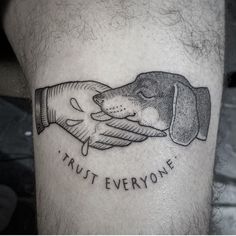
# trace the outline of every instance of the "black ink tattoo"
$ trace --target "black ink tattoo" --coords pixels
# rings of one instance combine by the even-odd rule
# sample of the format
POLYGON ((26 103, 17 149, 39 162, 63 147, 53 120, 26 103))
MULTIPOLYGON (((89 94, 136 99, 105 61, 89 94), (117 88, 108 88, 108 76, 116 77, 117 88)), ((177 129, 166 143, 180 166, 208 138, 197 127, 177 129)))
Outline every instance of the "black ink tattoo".
POLYGON ((66 152, 62 158, 62 161, 65 163, 68 168, 78 176, 80 176, 82 180, 86 180, 90 182, 93 185, 96 181, 98 177, 98 174, 93 173, 92 171, 86 168, 80 166, 80 164, 76 162, 76 159, 71 157, 70 157, 66 152))
MULTIPOLYGON (((185 77, 181 75, 164 72, 148 72, 139 74, 133 82, 117 88, 112 89, 106 85, 94 81, 72 82, 68 82, 49 87, 37 89, 35 93, 35 117, 37 130, 39 134, 52 123, 56 123, 76 138, 83 143, 81 151, 84 156, 87 156, 89 147, 101 150, 109 149, 116 146, 122 147, 130 145, 133 142, 141 142, 145 140, 149 137, 165 137, 167 130, 174 143, 185 146, 189 145, 195 138, 205 141, 207 138, 210 120, 211 108, 210 94, 207 87, 193 87, 185 77)), ((155 180, 155 176, 151 177, 155 180)))
MULTIPOLYGON (((185 146, 190 144, 195 137, 201 140, 206 140, 207 137, 210 119, 210 113, 211 107, 209 90, 205 87, 196 88, 192 87, 186 78, 181 75, 162 72, 147 72, 138 75, 134 82, 115 89, 111 89, 100 94, 94 96, 94 100, 101 108, 105 116, 121 119, 125 118, 137 122, 141 125, 164 131, 169 130, 170 136, 174 142, 185 146)), ((96 118, 97 120, 101 115, 101 111, 96 118)))
POLYGON ((171 158, 166 160, 160 167, 156 167, 152 172, 149 172, 142 176, 123 176, 119 177, 107 176, 98 175, 98 173, 94 173, 92 170, 85 167, 82 167, 78 161, 79 159, 76 157, 72 157, 66 153, 62 154, 64 155, 60 155, 60 158, 66 167, 76 176, 80 178, 80 180, 84 181, 92 185, 98 185, 102 186, 105 190, 128 191, 134 190, 137 191, 143 189, 147 189, 154 185, 157 185, 172 172, 176 169, 176 157, 171 158))

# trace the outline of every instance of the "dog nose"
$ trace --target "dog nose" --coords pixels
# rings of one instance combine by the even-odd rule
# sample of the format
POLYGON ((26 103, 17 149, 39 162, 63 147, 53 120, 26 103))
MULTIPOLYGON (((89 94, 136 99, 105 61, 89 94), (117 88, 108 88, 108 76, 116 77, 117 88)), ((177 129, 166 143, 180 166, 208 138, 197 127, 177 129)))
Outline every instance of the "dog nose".
POLYGON ((100 106, 103 104, 104 100, 104 95, 100 94, 98 94, 94 96, 93 99, 95 102, 96 103, 100 106))

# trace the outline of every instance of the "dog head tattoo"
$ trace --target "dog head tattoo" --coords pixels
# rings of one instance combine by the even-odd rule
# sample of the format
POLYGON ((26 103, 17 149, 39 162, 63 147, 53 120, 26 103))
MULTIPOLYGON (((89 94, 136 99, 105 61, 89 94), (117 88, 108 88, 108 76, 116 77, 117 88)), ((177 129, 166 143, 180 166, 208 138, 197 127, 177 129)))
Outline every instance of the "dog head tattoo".
POLYGON ((94 119, 106 120, 112 117, 120 119, 127 119, 138 122, 140 125, 152 127, 164 131, 169 130, 169 134, 174 143, 186 146, 190 144, 195 138, 206 141, 207 137, 210 119, 210 113, 211 107, 209 90, 205 87, 195 88, 190 84, 186 78, 181 75, 164 72, 149 72, 145 73, 139 74, 133 82, 118 88, 108 90, 100 94, 94 96, 94 100, 101 108, 102 112, 93 115, 94 119))
POLYGON ((133 82, 117 88, 113 89, 106 85, 93 81, 76 81, 59 84, 50 87, 40 88, 35 91, 35 115, 36 127, 39 135, 46 127, 53 123, 58 125, 65 130, 82 143, 81 152, 85 157, 88 153, 89 147, 101 150, 105 150, 114 147, 122 147, 130 145, 133 142, 142 142, 151 137, 165 137, 168 133, 174 143, 185 146, 189 145, 195 138, 205 141, 207 137, 210 119, 211 106, 209 90, 205 87, 194 88, 184 76, 165 72, 146 72, 138 75, 133 82))

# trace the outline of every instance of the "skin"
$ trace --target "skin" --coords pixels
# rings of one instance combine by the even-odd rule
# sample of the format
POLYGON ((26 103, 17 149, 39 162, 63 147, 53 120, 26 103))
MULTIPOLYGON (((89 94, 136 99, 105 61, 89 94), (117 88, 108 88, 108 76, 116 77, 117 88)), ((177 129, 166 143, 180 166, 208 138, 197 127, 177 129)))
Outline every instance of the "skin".
MULTIPOLYGON (((40 234, 207 234, 211 208, 211 193, 216 141, 222 90, 224 45, 224 0, 144 0, 136 1, 72 0, 68 1, 60 0, 51 1, 45 0, 11 0, 6 8, 3 21, 3 27, 29 83, 34 108, 34 99, 35 89, 71 81, 82 81, 93 80, 107 85, 113 89, 129 83, 139 74, 146 71, 166 71, 185 76, 194 87, 208 87, 212 101, 212 113, 207 140, 203 142, 196 140, 186 147, 177 145, 167 138, 151 138, 141 143, 135 143, 123 148, 118 147, 102 151, 91 148, 85 159, 81 152, 82 143, 59 127, 53 124, 38 136, 34 123, 34 140, 38 228, 40 234), (157 173, 164 166, 168 172, 162 178, 159 174, 157 183, 152 183, 149 176, 153 172, 157 173), (136 177, 141 188, 132 189, 132 177, 136 177), (76 172, 77 164, 84 168, 80 176, 76 172), (91 183, 91 172, 97 174, 94 184, 91 183), (147 189, 141 178, 146 179, 147 189), (114 185, 120 182, 119 190, 114 185), (106 187, 106 177, 110 182, 106 187), (125 190, 124 185, 129 189, 125 190)), ((68 106, 61 106, 61 98, 55 101, 62 115, 67 116, 68 106)), ((82 105, 89 108, 90 103, 86 102, 82 105)))

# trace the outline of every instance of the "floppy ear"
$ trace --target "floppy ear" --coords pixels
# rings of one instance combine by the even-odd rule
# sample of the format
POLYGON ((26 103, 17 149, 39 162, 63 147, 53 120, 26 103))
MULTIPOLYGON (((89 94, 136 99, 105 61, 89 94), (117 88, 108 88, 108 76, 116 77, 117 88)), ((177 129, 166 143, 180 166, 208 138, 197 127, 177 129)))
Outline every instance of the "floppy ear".
POLYGON ((201 87, 199 88, 194 88, 194 92, 197 100, 197 105, 199 124, 199 132, 197 138, 200 140, 205 141, 207 138, 210 121, 211 111, 211 102, 210 95, 209 91, 207 87, 201 87))
POLYGON ((185 85, 181 83, 176 83, 174 86, 175 92, 174 90, 173 109, 173 114, 171 123, 170 130, 169 129, 171 139, 176 143, 182 145, 186 146, 190 144, 197 135, 199 130, 199 126, 197 108, 197 103, 195 95, 192 90, 192 89, 185 85))

